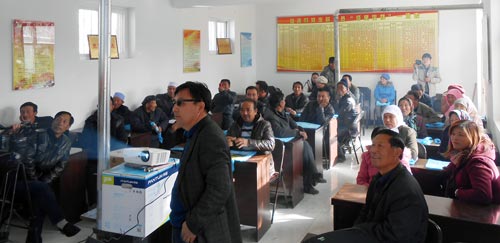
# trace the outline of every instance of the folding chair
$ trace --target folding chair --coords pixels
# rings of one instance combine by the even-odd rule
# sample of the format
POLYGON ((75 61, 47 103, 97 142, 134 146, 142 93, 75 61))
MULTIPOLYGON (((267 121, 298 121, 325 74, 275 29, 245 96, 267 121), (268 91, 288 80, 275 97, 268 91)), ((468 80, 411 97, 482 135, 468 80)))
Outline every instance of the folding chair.
POLYGON ((350 153, 354 152, 356 158, 357 164, 361 164, 360 163, 357 153, 357 150, 361 149, 362 153, 364 150, 361 139, 361 135, 360 122, 361 121, 363 117, 365 112, 361 110, 358 114, 353 122, 353 123, 356 127, 356 132, 349 130, 349 133, 350 137, 349 141, 343 141, 343 146, 342 144, 341 149, 345 149, 349 150, 350 153), (359 147, 356 147, 356 140, 359 140, 359 147))
POLYGON ((419 142, 417 143, 418 147, 418 158, 421 159, 427 159, 427 154, 426 147, 421 143, 419 142))
POLYGON ((282 177, 283 162, 285 153, 285 147, 284 143, 280 140, 279 139, 275 139, 275 147, 273 151, 272 150, 272 155, 276 172, 272 175, 270 179, 269 178, 270 183, 276 184, 274 192, 274 197, 273 208, 272 213, 271 224, 273 223, 274 215, 278 198, 278 191, 282 177))

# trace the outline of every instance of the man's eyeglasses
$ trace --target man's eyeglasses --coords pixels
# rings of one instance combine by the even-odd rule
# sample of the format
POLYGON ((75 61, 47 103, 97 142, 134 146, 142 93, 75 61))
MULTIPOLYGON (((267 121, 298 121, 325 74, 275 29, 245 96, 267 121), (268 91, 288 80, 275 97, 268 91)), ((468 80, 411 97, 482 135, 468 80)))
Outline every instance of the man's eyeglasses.
POLYGON ((172 102, 178 106, 182 106, 183 103, 188 102, 198 102, 201 100, 197 99, 179 99, 177 100, 172 100, 174 101, 172 102))

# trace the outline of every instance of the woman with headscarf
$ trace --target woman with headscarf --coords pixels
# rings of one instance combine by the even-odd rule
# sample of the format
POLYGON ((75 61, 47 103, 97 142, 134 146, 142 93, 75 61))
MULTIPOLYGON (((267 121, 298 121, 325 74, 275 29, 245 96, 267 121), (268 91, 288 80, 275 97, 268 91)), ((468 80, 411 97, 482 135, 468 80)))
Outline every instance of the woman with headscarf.
POLYGON ((398 106, 394 105, 388 105, 384 110, 382 114, 384 126, 394 131, 398 132, 405 144, 405 147, 409 148, 411 152, 411 158, 415 160, 418 158, 418 147, 416 137, 416 131, 406 125, 404 121, 402 113, 398 106))
POLYGON ((399 107, 402 112, 404 121, 406 125, 413 129, 417 132, 417 138, 424 138, 428 136, 427 131, 423 117, 415 113, 413 105, 412 100, 406 97, 402 97, 404 98, 399 99, 398 104, 399 107))
POLYGON ((457 99, 454 103, 454 109, 462 110, 466 111, 469 115, 470 116, 470 120, 475 121, 478 126, 481 129, 483 129, 483 123, 480 116, 477 114, 477 110, 475 106, 470 100, 471 99, 463 98, 459 98, 461 99, 457 99))
MULTIPOLYGON (((471 120, 469 114, 465 111, 457 109, 450 111, 449 116, 447 119, 451 122, 449 123, 452 124, 457 121, 464 120, 471 120)), ((450 125, 448 125, 444 130, 442 134, 441 141, 441 143, 439 147, 439 152, 442 153, 446 152, 449 142, 449 131, 450 125)))
POLYGON ((444 196, 449 197, 468 202, 487 205, 490 204, 500 204, 500 174, 495 163, 495 147, 493 143, 479 128, 475 122, 464 120, 455 122, 450 126, 450 141, 448 149, 444 155, 450 159, 451 163, 444 169, 444 177, 446 180, 444 186, 444 196))

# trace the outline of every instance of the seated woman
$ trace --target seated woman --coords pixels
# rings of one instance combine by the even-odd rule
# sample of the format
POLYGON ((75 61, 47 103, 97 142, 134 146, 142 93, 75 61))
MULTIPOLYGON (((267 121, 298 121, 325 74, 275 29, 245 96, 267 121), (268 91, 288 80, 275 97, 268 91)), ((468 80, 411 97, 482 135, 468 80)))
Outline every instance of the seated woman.
POLYGON ((401 111, 398 106, 394 105, 388 105, 384 110, 382 114, 384 126, 394 131, 398 132, 405 144, 405 147, 409 148, 411 152, 411 158, 417 161, 418 153, 418 147, 416 137, 416 131, 406 125, 403 120, 403 116, 401 111))
POLYGON ((469 99, 465 98, 461 98, 454 101, 454 109, 466 111, 469 115, 470 116, 470 120, 474 121, 481 128, 483 128, 483 123, 480 116, 477 114, 477 110, 475 106, 469 99))
MULTIPOLYGON (((469 115, 466 111, 455 109, 457 110, 452 110, 449 114, 448 120, 450 121, 450 124, 452 124, 457 121, 464 120, 471 120, 469 115)), ((441 141, 439 148, 439 152, 441 153, 445 153, 448 148, 449 140, 449 132, 450 126, 449 124, 444 130, 442 134, 441 141)))
POLYGON ((375 120, 376 124, 381 120, 379 120, 381 112, 389 105, 394 104, 396 96, 394 84, 390 81, 390 75, 386 73, 385 73, 380 76, 380 81, 378 82, 374 91, 375 103, 375 120))
POLYGON ((417 132, 417 138, 424 138, 428 136, 426 127, 422 117, 414 112, 414 108, 411 99, 407 98, 408 97, 403 97, 398 101, 398 105, 402 112, 404 121, 406 125, 413 129, 417 132))
MULTIPOLYGON (((370 152, 369 152, 371 145, 368 145, 366 151, 361 155, 362 159, 356 180, 356 183, 360 185, 364 185, 368 186, 372 180, 373 177, 378 173, 378 169, 373 166, 371 161, 370 152)), ((403 152, 403 157, 400 161, 407 169, 411 173, 411 168, 409 162, 411 159, 411 153, 409 149, 405 148, 403 152)), ((383 127, 375 127, 371 134, 372 141, 374 138, 383 127)))
POLYGON ((444 170, 444 175, 446 179, 445 186, 445 196, 469 202, 480 204, 500 204, 500 175, 494 161, 495 157, 495 147, 491 140, 481 131, 475 122, 464 120, 455 122, 450 126, 450 141, 448 149, 445 154, 446 157, 450 158, 451 162, 444 170))

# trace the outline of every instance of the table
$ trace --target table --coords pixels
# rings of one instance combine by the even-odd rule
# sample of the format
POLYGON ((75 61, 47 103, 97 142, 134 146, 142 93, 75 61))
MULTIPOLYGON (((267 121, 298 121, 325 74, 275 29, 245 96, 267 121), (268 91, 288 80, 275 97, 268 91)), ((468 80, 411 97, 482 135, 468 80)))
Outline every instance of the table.
POLYGON ((303 185, 303 144, 305 141, 301 138, 295 138, 290 141, 285 143, 285 154, 283 162, 283 178, 285 193, 285 197, 288 203, 292 208, 296 206, 304 197, 303 185))
POLYGON ((256 227, 256 241, 260 240, 263 235, 267 232, 271 225, 270 189, 269 186, 269 160, 271 157, 270 153, 267 155, 257 155, 252 157, 246 161, 242 162, 235 162, 234 165, 235 169, 233 174, 234 180, 234 185, 241 224, 256 227))
MULTIPOLYGON (((477 242, 481 243, 490 242, 498 242, 500 234, 500 205, 490 205, 486 206, 473 204, 453 199, 428 195, 424 195, 429 209, 429 217, 433 220, 441 227, 443 234, 443 242, 477 242)), ((334 218, 333 222, 335 230, 351 227, 365 202, 367 188, 366 186, 351 184, 346 184, 331 198, 331 202, 334 208, 334 218)))
POLYGON ((440 184, 442 184, 441 179, 442 170, 428 169, 426 166, 428 159, 418 159, 414 165, 411 165, 411 170, 415 179, 417 180, 424 194, 439 196, 443 195, 440 184))
POLYGON ((323 135, 325 131, 325 127, 320 125, 306 122, 297 122, 297 126, 298 125, 304 128, 304 129, 307 134, 307 141, 310 145, 312 148, 315 160, 315 164, 317 169, 319 173, 323 174, 323 135))

